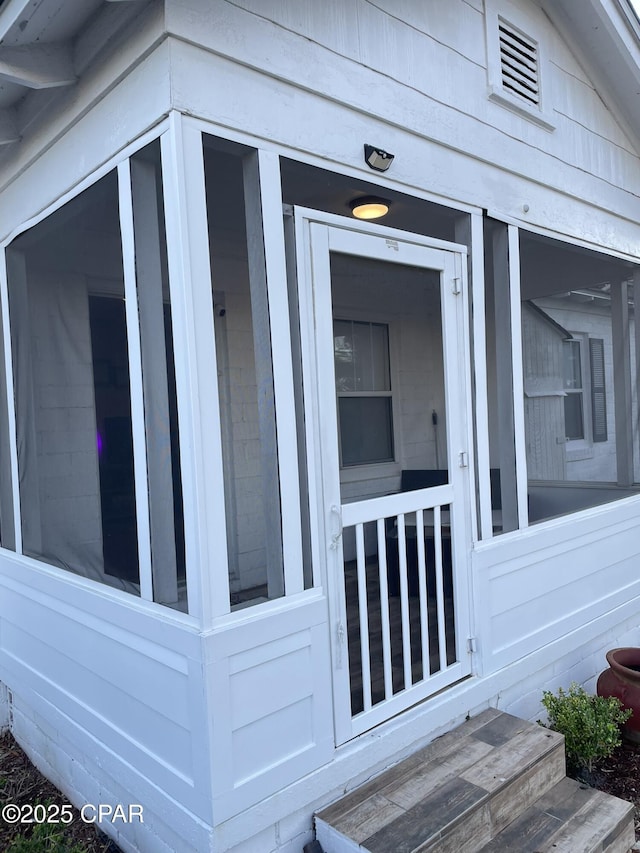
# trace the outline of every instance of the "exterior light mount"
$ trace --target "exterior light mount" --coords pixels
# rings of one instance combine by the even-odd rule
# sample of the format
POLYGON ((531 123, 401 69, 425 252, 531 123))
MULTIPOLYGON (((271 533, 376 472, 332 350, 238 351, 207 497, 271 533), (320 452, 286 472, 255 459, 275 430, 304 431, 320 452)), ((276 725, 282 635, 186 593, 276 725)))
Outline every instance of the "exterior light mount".
POLYGON ((387 171, 394 159, 394 155, 381 149, 365 143, 364 148, 364 158, 366 163, 371 169, 382 172, 387 171))

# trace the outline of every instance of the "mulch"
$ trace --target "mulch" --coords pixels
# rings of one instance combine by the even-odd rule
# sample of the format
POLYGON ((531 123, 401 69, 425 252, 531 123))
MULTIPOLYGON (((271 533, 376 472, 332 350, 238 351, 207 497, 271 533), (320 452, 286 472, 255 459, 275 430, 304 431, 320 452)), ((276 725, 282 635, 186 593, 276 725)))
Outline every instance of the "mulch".
POLYGON ((635 824, 636 840, 640 840, 640 745, 625 741, 615 751, 611 756, 598 762, 594 768, 590 781, 592 786, 602 791, 633 803, 635 808, 635 824))
MULTIPOLYGON (((68 805, 69 801, 44 777, 30 761, 9 732, 0 737, 0 808, 9 803, 19 806, 42 804, 68 805)), ((52 831, 61 833, 64 839, 64 846, 70 850, 79 845, 84 853, 121 853, 120 848, 111 841, 92 824, 83 822, 78 811, 73 808, 73 821, 67 825, 59 823, 52 825, 52 831)), ((6 851, 20 836, 27 840, 34 832, 35 824, 11 824, 0 818, 0 851, 6 851)), ((49 849, 45 847, 37 849, 49 849)))

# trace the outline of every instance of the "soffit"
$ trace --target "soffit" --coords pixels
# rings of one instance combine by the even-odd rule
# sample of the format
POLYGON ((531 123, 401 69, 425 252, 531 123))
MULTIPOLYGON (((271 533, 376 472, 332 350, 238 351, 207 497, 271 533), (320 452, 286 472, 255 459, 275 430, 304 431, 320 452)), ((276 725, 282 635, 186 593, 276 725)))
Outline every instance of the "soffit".
POLYGON ((61 90, 74 86, 77 81, 150 0, 5 0, 0 5, 0 146, 12 146, 18 143, 27 125, 33 122, 37 113, 45 111, 61 90))

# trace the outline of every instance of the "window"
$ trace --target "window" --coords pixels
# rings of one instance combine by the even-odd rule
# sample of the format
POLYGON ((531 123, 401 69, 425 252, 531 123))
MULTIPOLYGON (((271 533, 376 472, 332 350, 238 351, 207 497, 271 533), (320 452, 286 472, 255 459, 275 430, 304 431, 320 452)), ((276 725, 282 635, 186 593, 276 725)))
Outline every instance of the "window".
POLYGON ((563 340, 563 378, 565 395, 564 402, 565 434, 567 441, 585 439, 584 422, 584 403, 581 350, 581 342, 575 339, 563 340))
POLYGON ((394 457, 392 406, 389 355, 389 334, 387 324, 336 319, 334 323, 334 355, 340 438, 341 466, 344 467, 392 461, 394 457))

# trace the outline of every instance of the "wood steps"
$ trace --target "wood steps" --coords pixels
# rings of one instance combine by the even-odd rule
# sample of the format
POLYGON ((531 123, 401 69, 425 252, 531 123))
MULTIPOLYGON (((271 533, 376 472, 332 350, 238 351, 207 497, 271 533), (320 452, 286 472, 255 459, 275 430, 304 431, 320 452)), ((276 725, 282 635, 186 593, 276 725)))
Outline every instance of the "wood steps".
POLYGON ((564 739, 554 732, 490 708, 351 793, 316 816, 316 835, 325 853, 515 853, 628 853, 634 842, 633 805, 589 788, 565 777, 564 739))

